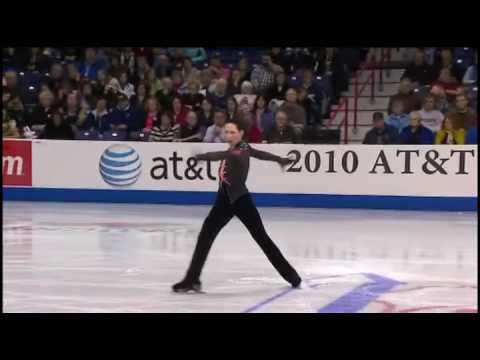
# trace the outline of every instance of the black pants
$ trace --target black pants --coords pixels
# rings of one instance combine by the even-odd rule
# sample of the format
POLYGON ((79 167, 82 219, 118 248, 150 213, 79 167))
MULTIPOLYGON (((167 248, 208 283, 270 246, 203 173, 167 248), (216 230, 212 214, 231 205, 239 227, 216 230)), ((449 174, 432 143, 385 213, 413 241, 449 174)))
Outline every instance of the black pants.
POLYGON ((195 281, 199 280, 200 275, 213 242, 222 228, 236 215, 246 227, 257 243, 275 268, 286 281, 292 283, 300 278, 295 270, 286 260, 266 232, 259 214, 249 194, 244 195, 231 205, 227 195, 222 189, 218 194, 214 205, 204 222, 200 231, 190 266, 187 272, 186 279, 190 281, 195 281))

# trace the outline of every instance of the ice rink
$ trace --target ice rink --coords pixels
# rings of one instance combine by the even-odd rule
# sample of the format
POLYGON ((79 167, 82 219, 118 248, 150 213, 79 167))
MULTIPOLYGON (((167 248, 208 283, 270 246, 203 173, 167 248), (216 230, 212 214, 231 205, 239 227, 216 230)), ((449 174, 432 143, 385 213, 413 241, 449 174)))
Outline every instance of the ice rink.
POLYGON ((477 312, 477 214, 472 212, 462 213, 327 209, 259 208, 268 233, 304 279, 302 289, 292 290, 275 271, 241 223, 234 218, 222 231, 213 246, 202 276, 204 294, 187 295, 171 293, 170 286, 182 278, 188 265, 200 226, 209 210, 209 206, 5 202, 3 217, 3 312, 14 312, 293 312, 319 313, 336 312, 477 312))

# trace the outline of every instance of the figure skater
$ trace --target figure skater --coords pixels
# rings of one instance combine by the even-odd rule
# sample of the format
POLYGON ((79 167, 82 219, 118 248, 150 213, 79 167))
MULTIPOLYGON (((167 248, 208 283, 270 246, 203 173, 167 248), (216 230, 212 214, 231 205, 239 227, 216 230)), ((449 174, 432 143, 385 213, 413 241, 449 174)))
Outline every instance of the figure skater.
POLYGON ((245 184, 249 169, 250 156, 261 160, 276 161, 282 168, 293 161, 288 158, 283 158, 267 152, 256 150, 243 140, 245 129, 242 123, 236 121, 226 123, 224 130, 225 139, 229 145, 229 149, 225 151, 212 152, 196 155, 196 160, 221 161, 219 169, 219 188, 214 205, 204 222, 201 229, 189 268, 183 280, 172 287, 174 292, 201 292, 200 275, 213 242, 220 231, 235 215, 243 223, 279 274, 296 289, 300 286, 301 279, 297 272, 288 262, 266 232, 259 214, 245 184))

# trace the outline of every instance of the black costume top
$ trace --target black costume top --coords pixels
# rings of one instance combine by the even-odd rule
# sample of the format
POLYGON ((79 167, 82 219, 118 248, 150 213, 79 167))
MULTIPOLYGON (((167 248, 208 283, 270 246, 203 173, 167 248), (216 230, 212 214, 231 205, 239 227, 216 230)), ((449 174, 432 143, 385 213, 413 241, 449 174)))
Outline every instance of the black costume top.
POLYGON ((292 162, 292 160, 274 155, 270 153, 254 149, 247 142, 242 141, 233 148, 226 151, 211 152, 203 154, 196 155, 197 160, 221 161, 219 169, 219 191, 225 190, 231 203, 233 203, 244 194, 248 193, 245 183, 248 175, 250 156, 254 157, 261 160, 274 161, 282 165, 286 165, 292 162))

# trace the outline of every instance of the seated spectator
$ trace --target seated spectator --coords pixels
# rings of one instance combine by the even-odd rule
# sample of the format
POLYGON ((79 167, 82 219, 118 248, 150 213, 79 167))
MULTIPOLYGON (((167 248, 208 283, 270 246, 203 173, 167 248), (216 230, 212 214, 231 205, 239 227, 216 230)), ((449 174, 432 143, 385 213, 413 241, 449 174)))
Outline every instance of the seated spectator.
POLYGON ((298 143, 298 139, 297 135, 295 131, 291 125, 289 125, 288 116, 285 111, 280 110, 276 112, 274 124, 270 130, 265 134, 263 142, 266 143, 298 143))
POLYGON ((81 76, 89 79, 90 80, 96 80, 98 71, 103 67, 100 61, 97 61, 97 52, 95 48, 87 48, 85 51, 85 59, 83 63, 79 67, 79 71, 81 76))
POLYGON ((67 73, 68 81, 72 89, 78 89, 80 84, 81 78, 80 72, 75 64, 76 63, 69 63, 67 66, 67 73))
POLYGON ((304 108, 298 104, 298 93, 296 89, 290 88, 286 93, 286 101, 280 106, 279 110, 284 111, 287 115, 289 123, 294 127, 299 135, 303 130, 306 124, 306 113, 304 108))
POLYGON ((53 63, 51 66, 50 71, 48 75, 46 83, 49 88, 53 93, 57 92, 60 87, 61 87, 62 79, 63 81, 64 71, 63 66, 59 63, 53 63))
POLYGON ((146 75, 146 79, 147 83, 151 86, 149 88, 150 90, 148 95, 151 96, 155 96, 155 95, 158 91, 162 90, 163 86, 162 82, 157 76, 155 71, 153 68, 149 69, 146 75))
POLYGON ((188 109, 183 105, 182 100, 179 96, 177 96, 173 98, 172 103, 172 117, 174 121, 174 124, 179 125, 185 125, 186 123, 186 118, 188 113, 188 109))
POLYGON ((182 96, 182 100, 185 106, 191 109, 191 110, 198 111, 201 109, 201 104, 203 100, 205 97, 201 94, 199 93, 200 87, 200 86, 199 82, 193 80, 188 83, 188 92, 186 93, 182 96))
POLYGON ((163 53, 159 53, 156 57, 154 61, 153 67, 155 68, 155 71, 158 78, 162 79, 166 77, 170 77, 173 69, 173 67, 167 54, 163 53))
POLYGON ((420 109, 420 101, 416 95, 413 91, 413 85, 410 79, 405 77, 400 81, 399 89, 397 94, 390 97, 388 108, 388 114, 390 115, 393 111, 393 104, 398 101, 403 102, 404 110, 407 113, 420 109))
POLYGON ((145 122, 143 127, 143 131, 149 132, 157 122, 160 117, 160 107, 156 98, 155 97, 151 97, 146 101, 145 108, 145 122))
POLYGON ((251 74, 251 81, 257 93, 267 92, 273 87, 274 83, 275 75, 280 72, 283 72, 283 70, 280 66, 273 63, 270 53, 264 53, 262 56, 262 61, 260 65, 256 65, 253 70, 251 74))
POLYGON ((316 102, 320 104, 321 100, 319 96, 319 92, 314 82, 314 74, 312 70, 308 69, 307 69, 303 71, 303 75, 302 82, 300 86, 300 89, 304 89, 309 97, 310 97, 316 102))
POLYGON ((272 99, 284 100, 286 92, 289 88, 287 82, 287 78, 285 73, 280 71, 277 75, 276 73, 274 85, 267 93, 267 97, 271 100, 272 99))
POLYGON ((395 128, 399 135, 403 130, 403 129, 409 126, 410 120, 408 115, 405 110, 404 101, 398 100, 393 103, 392 112, 389 116, 386 121, 387 124, 395 128))
POLYGON ((199 122, 201 127, 205 128, 205 129, 213 125, 214 113, 214 107, 212 101, 207 98, 205 98, 202 102, 201 106, 201 110, 198 112, 198 116, 199 122))
POLYGON ((475 54, 474 63, 468 67, 466 71, 462 80, 462 84, 469 86, 476 85, 478 81, 477 62, 477 51, 476 49, 475 54))
POLYGON ((233 96, 229 96, 227 99, 227 104, 226 108, 227 112, 227 121, 233 121, 236 119, 238 112, 238 105, 234 97, 233 96))
POLYGON ((429 94, 424 98, 423 106, 421 110, 417 112, 421 119, 422 124, 433 132, 435 133, 440 130, 444 118, 444 114, 435 108, 435 99, 433 95, 429 94))
POLYGON ((313 96, 308 94, 305 88, 301 87, 298 91, 298 99, 299 105, 303 107, 305 111, 306 117, 306 124, 310 126, 318 126, 322 124, 321 110, 319 107, 318 103, 313 100, 313 96))
POLYGON ((135 90, 134 85, 129 82, 129 79, 128 74, 126 71, 122 71, 119 76, 118 82, 119 81, 120 88, 119 90, 125 94, 128 98, 130 100, 135 94, 135 90))
POLYGON ((449 68, 443 68, 441 71, 437 81, 432 84, 434 86, 438 86, 442 87, 446 95, 448 102, 452 104, 455 99, 455 96, 458 95, 460 86, 457 79, 452 74, 452 70, 449 68))
POLYGON ((189 111, 187 115, 186 123, 180 127, 180 132, 179 130, 178 138, 172 141, 179 142, 201 142, 203 138, 197 114, 193 111, 189 111))
POLYGON ((403 129, 400 135, 400 142, 403 144, 413 144, 417 145, 421 144, 426 145, 434 143, 434 134, 431 130, 426 127, 422 125, 422 121, 420 115, 417 111, 410 114, 410 125, 403 129))
POLYGON ((467 96, 462 94, 456 96, 455 101, 455 106, 447 115, 452 122, 454 129, 459 129, 463 128, 468 130, 469 128, 477 125, 477 116, 475 112, 469 106, 469 100, 467 96))
POLYGON ((30 48, 27 56, 22 64, 22 68, 23 68, 29 71, 37 71, 43 73, 47 71, 50 67, 52 62, 52 58, 42 53, 42 48, 36 47, 30 48))
POLYGON ((133 74, 135 69, 135 54, 132 47, 126 47, 122 48, 119 55, 120 59, 120 64, 124 70, 126 70, 128 74, 133 74))
POLYGON ((211 99, 215 107, 226 108, 227 98, 227 82, 225 79, 221 78, 216 81, 214 90, 209 96, 211 99))
POLYGON ((211 56, 210 61, 209 68, 208 68, 214 79, 221 79, 219 78, 228 79, 230 76, 230 69, 222 64, 221 58, 219 54, 215 54, 211 56))
POLYGON ((2 111, 2 134, 3 138, 19 138, 21 137, 20 132, 17 127, 17 125, 15 120, 10 118, 5 108, 3 108, 2 111))
POLYGON ((240 83, 243 83, 243 81, 250 81, 251 75, 251 70, 252 72, 248 58, 246 56, 242 56, 239 60, 238 64, 238 68, 240 72, 240 83))
POLYGON ((18 81, 18 79, 17 74, 15 70, 7 70, 4 74, 5 83, 4 86, 3 91, 9 93, 13 96, 18 96, 21 98, 22 102, 25 100, 26 96, 24 89, 21 86, 18 81))
POLYGON ((57 108, 52 111, 52 120, 48 122, 43 133, 42 138, 46 139, 63 140, 74 140, 74 133, 72 127, 64 121, 63 114, 61 108, 57 108))
POLYGON ((187 83, 184 82, 184 79, 182 73, 180 69, 176 69, 172 71, 172 75, 171 75, 173 90, 178 94, 182 95, 188 91, 187 87, 187 83))
POLYGON ((210 70, 206 69, 200 72, 200 88, 199 93, 203 95, 203 96, 207 96, 209 92, 210 86, 211 88, 213 78, 211 73, 210 70))
POLYGON ((167 110, 171 110, 171 107, 173 99, 177 95, 174 89, 173 88, 173 83, 171 79, 167 77, 166 77, 162 79, 162 83, 163 87, 160 91, 155 94, 159 103, 162 107, 163 109, 167 110))
POLYGON ((465 144, 465 129, 461 128, 455 129, 453 125, 453 121, 447 116, 444 120, 442 125, 442 129, 437 132, 435 139, 435 144, 461 145, 465 144))
POLYGON ((88 102, 84 99, 82 99, 80 105, 80 112, 79 110, 77 124, 73 125, 73 130, 78 129, 78 124, 82 124, 85 122, 88 115, 91 112, 92 108, 88 102))
POLYGON ((254 118, 254 114, 251 112, 247 111, 241 113, 240 117, 243 122, 244 123, 246 128, 245 137, 249 143, 261 143, 262 141, 262 133, 258 126, 257 125, 254 118))
POLYGON ((291 70, 292 66, 292 62, 290 57, 282 48, 278 47, 273 47, 272 46, 270 55, 271 53, 272 62, 275 64, 279 65, 285 72, 289 73, 291 70))
POLYGON ((173 48, 169 48, 168 50, 171 60, 174 69, 179 69, 183 66, 183 62, 185 58, 184 48, 179 47, 175 47, 173 48))
POLYGON ((171 142, 178 137, 179 125, 177 124, 173 125, 173 120, 168 113, 163 113, 161 116, 160 121, 155 124, 150 133, 149 137, 149 141, 162 142, 171 142))
POLYGON ((477 128, 476 126, 474 127, 469 128, 466 135, 466 144, 478 144, 477 135, 477 128))
POLYGON ((374 145, 382 145, 395 144, 399 143, 399 135, 397 129, 385 123, 383 113, 379 112, 375 112, 373 115, 373 119, 374 127, 366 133, 363 144, 374 145))
POLYGON ((63 111, 63 116, 64 122, 70 125, 75 125, 77 122, 80 109, 78 97, 78 93, 74 91, 68 94, 66 100, 66 104, 63 111))
POLYGON ((191 58, 187 57, 185 57, 183 63, 182 74, 182 78, 183 78, 185 83, 187 84, 192 81, 199 81, 200 71, 194 67, 191 58))
POLYGON ((434 80, 434 74, 433 69, 426 61, 426 57, 424 48, 417 48, 416 50, 414 62, 408 65, 405 71, 401 78, 409 78, 413 83, 413 87, 418 88, 416 87, 428 85, 434 80))
POLYGON ((109 120, 108 118, 109 114, 107 108, 107 101, 105 97, 101 97, 97 99, 97 100, 95 109, 89 113, 86 117, 84 121, 77 121, 76 125, 77 129, 83 131, 87 131, 96 130, 101 133, 110 129, 109 124, 109 120))
POLYGON ((268 133, 273 126, 274 122, 274 118, 273 113, 269 110, 267 106, 267 102, 265 96, 261 95, 256 98, 253 110, 253 113, 256 126, 262 134, 268 133))
POLYGON ((49 91, 44 90, 38 96, 39 100, 39 104, 35 106, 30 117, 29 122, 29 127, 30 125, 34 131, 34 126, 45 126, 49 120, 52 116, 52 107, 54 100, 54 95, 49 91))
POLYGON ((241 74, 239 69, 234 69, 231 76, 228 80, 227 92, 230 96, 233 95, 239 94, 241 91, 241 87, 242 81, 241 74))
POLYGON ((251 82, 247 81, 244 81, 241 86, 241 93, 234 96, 240 110, 243 111, 252 111, 257 95, 254 94, 254 88, 251 82))
POLYGON ((19 96, 14 96, 9 99, 4 105, 3 109, 5 109, 9 119, 14 121, 18 129, 23 129, 27 124, 27 114, 25 110, 24 106, 19 96))
POLYGON ((449 104, 444 90, 441 86, 435 85, 431 87, 430 93, 433 97, 434 95, 435 103, 435 108, 439 110, 442 114, 446 114, 447 113, 449 108, 449 104))
POLYGON ((186 47, 188 48, 184 48, 184 52, 185 56, 189 58, 194 64, 198 64, 202 63, 207 60, 207 54, 204 48, 200 47, 186 47))
POLYGON ((443 48, 440 53, 440 56, 436 60, 434 64, 434 79, 438 79, 440 76, 443 69, 447 68, 451 70, 451 74, 456 80, 458 83, 461 79, 461 75, 460 77, 461 72, 457 65, 454 61, 453 53, 451 48, 443 48))
POLYGON ((131 106, 128 97, 124 93, 120 92, 117 98, 117 105, 110 114, 109 119, 109 124, 110 130, 117 131, 132 131, 137 130, 141 128, 141 121, 139 118, 139 114, 136 109, 131 106))
POLYGON ((225 110, 221 109, 216 109, 214 115, 214 124, 207 128, 203 141, 209 143, 221 143, 225 142, 223 130, 227 117, 225 110))
POLYGON ((137 86, 136 90, 135 95, 132 96, 131 100, 131 104, 140 108, 143 108, 148 97, 149 91, 147 83, 143 81, 140 81, 137 86))

